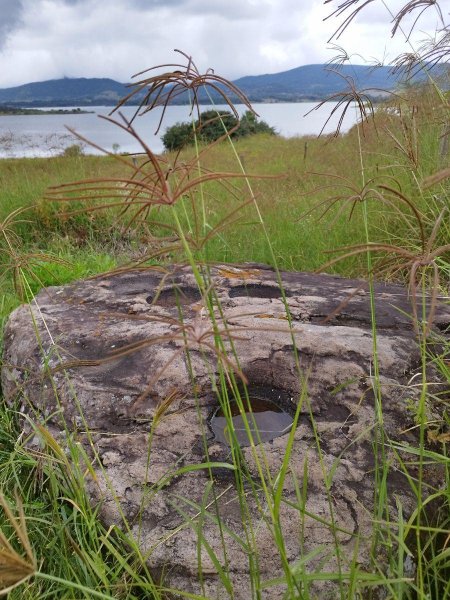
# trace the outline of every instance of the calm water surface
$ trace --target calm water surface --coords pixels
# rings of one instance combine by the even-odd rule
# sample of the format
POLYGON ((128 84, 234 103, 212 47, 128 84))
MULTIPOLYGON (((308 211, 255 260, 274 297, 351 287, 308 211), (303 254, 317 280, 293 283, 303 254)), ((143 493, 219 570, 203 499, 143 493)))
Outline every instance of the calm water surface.
MULTIPOLYGON (((118 127, 102 119, 100 115, 107 115, 112 107, 94 107, 87 109, 95 112, 87 114, 0 116, 0 158, 43 156, 53 156, 61 153, 66 147, 79 142, 84 148, 85 153, 100 154, 101 150, 81 142, 66 129, 69 127, 75 129, 77 133, 93 142, 105 150, 128 153, 135 153, 142 150, 134 138, 118 127)), ((261 118, 276 129, 280 135, 287 137, 319 134, 335 104, 329 103, 314 111, 315 103, 278 103, 276 104, 253 104, 254 108, 261 118)), ((136 129, 153 151, 157 153, 164 151, 161 136, 166 128, 176 123, 189 120, 189 108, 185 106, 172 106, 167 109, 161 129, 157 132, 162 109, 155 109, 143 116, 136 119, 134 123, 136 129)), ((341 131, 346 132, 356 121, 356 111, 350 110, 345 117, 341 131)), ((325 126, 324 133, 330 133, 335 130, 339 114, 325 126)), ((136 107, 124 107, 123 112, 128 119, 135 113, 136 107)), ((237 105, 239 112, 244 113, 247 107, 237 105)), ((218 108, 228 108, 222 105, 218 108)))

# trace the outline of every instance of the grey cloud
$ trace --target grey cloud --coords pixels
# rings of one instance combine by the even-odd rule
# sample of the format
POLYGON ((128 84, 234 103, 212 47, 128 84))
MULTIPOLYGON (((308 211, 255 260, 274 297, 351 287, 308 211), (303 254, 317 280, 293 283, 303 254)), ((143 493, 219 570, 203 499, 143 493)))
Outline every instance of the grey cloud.
MULTIPOLYGON (((260 9, 256 5, 252 6, 247 0, 216 0, 208 2, 204 0, 125 0, 128 5, 143 11, 150 11, 161 8, 170 10, 175 9, 182 10, 184 14, 207 16, 212 15, 221 16, 229 20, 234 20, 253 16, 260 15, 260 9)), ((73 4, 81 2, 88 2, 91 0, 62 0, 68 3, 73 4)))
MULTIPOLYGON (((214 2, 206 2, 203 0, 122 0, 123 5, 146 12, 149 12, 155 9, 165 9, 170 10, 177 9, 182 10, 184 14, 200 15, 203 16, 214 15, 221 16, 229 20, 244 19, 251 17, 260 15, 260 9, 256 5, 252 5, 246 0, 214 0, 214 2)), ((91 4, 94 0, 59 0, 68 5, 91 4)))
POLYGON ((234 21, 252 19, 261 17, 262 6, 253 5, 247 0, 217 0, 214 2, 205 3, 204 0, 190 0, 185 7, 188 13, 195 15, 200 15, 204 17, 208 17, 213 16, 220 17, 229 21, 234 21))
POLYGON ((170 8, 181 6, 187 4, 187 0, 131 0, 133 5, 138 8, 145 10, 145 9, 149 9, 157 7, 170 8))
MULTIPOLYGON (((128 0, 127 5, 133 8, 137 8, 139 10, 147 11, 156 8, 173 8, 187 4, 190 0, 128 0)), ((92 0, 60 0, 65 4, 71 5, 84 4, 92 3, 92 0)))
POLYGON ((21 20, 23 5, 21 0, 2 0, 0 27, 0 47, 4 44, 9 33, 17 27, 21 20))

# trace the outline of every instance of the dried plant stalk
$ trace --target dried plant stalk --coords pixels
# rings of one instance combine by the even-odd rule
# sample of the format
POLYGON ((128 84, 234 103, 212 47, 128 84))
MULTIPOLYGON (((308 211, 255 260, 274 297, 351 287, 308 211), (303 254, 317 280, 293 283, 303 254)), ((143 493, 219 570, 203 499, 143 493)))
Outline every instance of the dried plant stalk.
POLYGON ((117 111, 122 106, 137 95, 145 93, 134 116, 141 115, 157 107, 163 108, 156 132, 157 134, 164 119, 167 107, 178 97, 188 94, 187 100, 191 103, 192 110, 195 109, 200 119, 200 94, 202 90, 208 94, 208 90, 216 94, 232 111, 237 119, 239 115, 234 105, 235 101, 243 104, 252 112, 256 114, 248 99, 239 88, 230 81, 214 73, 211 68, 204 73, 201 73, 189 55, 180 50, 174 50, 186 59, 186 64, 171 63, 156 66, 137 73, 133 78, 162 69, 171 69, 162 73, 141 79, 134 83, 132 91, 119 102, 112 112, 117 111))
POLYGON ((15 588, 27 581, 36 572, 37 568, 36 560, 30 542, 27 531, 25 517, 22 504, 17 495, 15 499, 16 510, 19 515, 15 516, 9 504, 4 495, 0 493, 0 506, 3 511, 7 521, 12 529, 17 540, 24 552, 25 556, 23 556, 15 549, 10 541, 2 531, 0 531, 0 595, 5 595, 15 588))

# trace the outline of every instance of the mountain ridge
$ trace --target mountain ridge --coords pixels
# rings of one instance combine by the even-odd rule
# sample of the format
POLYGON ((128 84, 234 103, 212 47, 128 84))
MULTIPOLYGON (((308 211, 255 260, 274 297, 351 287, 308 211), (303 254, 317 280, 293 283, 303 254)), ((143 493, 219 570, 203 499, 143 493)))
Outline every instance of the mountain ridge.
MULTIPOLYGON (((402 76, 393 74, 391 66, 383 66, 375 68, 364 65, 345 65, 333 68, 326 64, 311 64, 276 73, 244 76, 232 82, 243 91, 252 102, 292 102, 312 100, 323 100, 332 95, 344 92, 351 82, 358 88, 375 97, 381 94, 381 90, 392 90, 400 84, 402 76)), ((109 78, 65 78, 29 83, 13 87, 0 89, 0 105, 31 107, 44 106, 76 106, 115 105, 130 92, 131 83, 125 84, 109 78)), ((187 93, 177 97, 177 104, 188 103, 187 93)), ((133 104, 138 104, 143 97, 143 93, 135 96, 133 104)), ((200 101, 207 101, 206 95, 200 95, 200 101)), ((220 99, 218 93, 214 100, 220 99)))
POLYGON ((114 105, 130 90, 126 85, 109 78, 65 78, 29 83, 9 88, 0 88, 0 104, 35 106, 55 106, 57 102, 61 102, 60 106, 67 106, 75 104, 85 106, 93 105, 93 101, 102 100, 108 105, 114 105))

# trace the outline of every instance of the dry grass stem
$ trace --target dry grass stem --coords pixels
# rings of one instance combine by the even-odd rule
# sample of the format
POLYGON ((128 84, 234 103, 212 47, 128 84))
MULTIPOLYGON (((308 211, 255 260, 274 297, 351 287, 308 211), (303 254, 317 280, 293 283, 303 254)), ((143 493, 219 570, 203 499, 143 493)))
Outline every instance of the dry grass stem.
POLYGON ((246 96, 230 81, 218 75, 211 69, 202 74, 198 69, 190 56, 180 50, 174 50, 186 59, 186 64, 172 63, 157 66, 140 72, 132 77, 135 78, 159 69, 171 69, 162 73, 141 79, 134 84, 134 88, 126 97, 121 100, 113 112, 117 110, 138 94, 144 93, 143 98, 140 102, 140 106, 136 112, 135 117, 157 107, 163 108, 156 132, 157 134, 164 119, 166 109, 174 99, 180 96, 191 103, 192 109, 196 109, 198 115, 200 118, 200 91, 209 89, 217 94, 220 99, 227 104, 237 119, 239 115, 234 105, 235 101, 243 104, 252 112, 256 114, 246 96), (184 98, 185 93, 189 93, 188 97, 184 98), (231 93, 235 98, 230 98, 231 93))
POLYGON ((344 252, 341 256, 327 262, 320 270, 325 270, 334 263, 346 258, 369 252, 380 252, 388 256, 388 259, 384 259, 378 266, 377 272, 394 275, 402 271, 409 271, 409 288, 411 299, 413 322, 416 331, 420 334, 418 306, 418 291, 425 287, 428 301, 428 313, 423 331, 425 337, 429 335, 431 330, 437 305, 440 287, 440 279, 438 259, 450 254, 450 243, 434 247, 439 229, 447 209, 443 209, 435 223, 428 239, 424 240, 420 251, 414 251, 403 247, 381 243, 370 243, 344 247, 331 252, 344 252), (431 268, 431 278, 427 277, 431 268))
MULTIPOLYGON (((335 17, 340 17, 346 13, 350 9, 355 8, 345 18, 330 38, 329 42, 334 38, 338 39, 344 32, 361 10, 373 2, 375 0, 363 0, 360 5, 360 0, 343 0, 338 4, 337 8, 325 18, 328 19, 335 17)), ((337 0, 324 0, 324 5, 329 4, 337 0)))
POLYGON ((349 109, 354 108, 358 112, 362 124, 367 123, 369 119, 374 117, 374 109, 372 101, 368 93, 370 91, 381 91, 374 88, 358 91, 354 79, 349 76, 345 76, 334 68, 333 72, 345 80, 347 86, 346 90, 332 94, 318 104, 306 114, 310 114, 312 111, 317 110, 329 102, 335 102, 336 104, 332 109, 321 130, 319 136, 322 134, 326 126, 335 114, 339 114, 338 124, 334 133, 334 137, 338 136, 341 130, 344 119, 349 109))
POLYGON ((28 536, 22 503, 18 497, 15 498, 16 509, 19 516, 15 516, 6 498, 0 492, 0 506, 4 513, 7 522, 12 529, 18 542, 25 554, 25 557, 18 553, 4 533, 0 530, 0 595, 6 595, 12 590, 26 581, 35 573, 37 568, 36 561, 28 536))
POLYGON ((436 9, 439 18, 442 24, 444 21, 442 12, 437 0, 411 0, 401 8, 395 16, 393 20, 394 23, 392 31, 392 36, 395 36, 403 21, 407 16, 419 9, 420 11, 410 28, 410 30, 406 37, 408 39, 410 38, 411 34, 415 29, 418 22, 421 16, 428 8, 433 7, 436 9))

